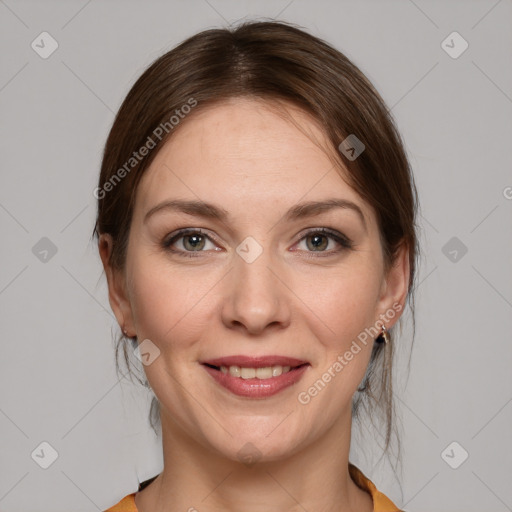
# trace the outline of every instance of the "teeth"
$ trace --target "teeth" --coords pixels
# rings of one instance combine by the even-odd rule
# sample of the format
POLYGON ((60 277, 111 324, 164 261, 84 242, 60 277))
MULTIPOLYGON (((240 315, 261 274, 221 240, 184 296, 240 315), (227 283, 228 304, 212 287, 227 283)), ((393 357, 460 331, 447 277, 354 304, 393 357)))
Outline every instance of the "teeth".
POLYGON ((268 379, 272 377, 272 368, 270 367, 263 367, 265 368, 260 368, 256 369, 255 374, 255 376, 259 379, 268 379))
POLYGON ((254 368, 234 366, 227 367, 222 365, 219 370, 224 374, 228 374, 233 377, 239 377, 243 379, 250 379, 254 378, 263 379, 268 379, 274 377, 280 376, 281 374, 289 372, 291 368, 290 366, 284 366, 276 365, 276 366, 260 368, 254 368))
POLYGON ((229 374, 234 377, 241 377, 241 371, 240 367, 236 366, 230 366, 229 369, 229 374))
POLYGON ((283 367, 279 366, 276 366, 272 368, 272 376, 275 377, 276 377, 282 374, 283 372, 283 367))
POLYGON ((256 376, 256 369, 252 368, 240 368, 241 378, 244 379, 248 379, 255 378, 256 376))

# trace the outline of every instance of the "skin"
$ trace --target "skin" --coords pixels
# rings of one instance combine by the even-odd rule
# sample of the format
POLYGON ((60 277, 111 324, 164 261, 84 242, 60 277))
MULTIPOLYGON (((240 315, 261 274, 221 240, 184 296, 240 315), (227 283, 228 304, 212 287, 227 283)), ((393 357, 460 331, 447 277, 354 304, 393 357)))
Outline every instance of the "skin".
MULTIPOLYGON (((121 327, 140 341, 150 339, 161 353, 145 370, 149 382, 161 405, 164 469, 155 481, 135 496, 139 512, 182 511, 194 507, 202 512, 229 511, 261 512, 270 510, 297 511, 369 512, 374 509, 370 495, 356 486, 348 474, 352 397, 361 382, 369 362, 373 339, 305 406, 297 400, 299 392, 307 390, 350 347, 353 340, 397 303, 404 305, 409 272, 405 247, 390 270, 386 273, 374 210, 343 180, 344 170, 336 169, 326 153, 327 139, 315 121, 297 108, 287 105, 295 124, 277 114, 261 101, 239 97, 190 115, 159 152, 142 179, 137 192, 124 271, 114 271, 107 262, 113 244, 109 235, 101 235, 99 248, 108 281, 110 304, 121 327), (301 381, 272 397, 260 400, 238 397, 217 384, 198 361, 234 354, 292 356, 311 363, 301 381), (145 214, 154 206, 168 199, 204 200, 226 209, 231 217, 225 222, 164 209, 144 221, 145 214), (336 208, 309 218, 285 222, 284 211, 302 201, 322 201, 334 197, 352 201, 361 208, 366 225, 352 208, 336 208), (180 228, 201 228, 209 238, 194 252, 190 236, 175 240, 173 249, 199 257, 187 258, 162 247, 162 243, 180 228), (315 230, 304 239, 306 229, 324 227, 337 231, 352 239, 353 248, 344 248, 328 235, 319 239, 320 249, 314 247, 315 230), (256 239, 264 252, 250 264, 236 253, 236 248, 248 235, 256 239), (258 463, 249 466, 240 462, 238 452, 248 442, 260 451, 258 463)), ((389 330, 399 318, 399 312, 385 325, 389 330)))

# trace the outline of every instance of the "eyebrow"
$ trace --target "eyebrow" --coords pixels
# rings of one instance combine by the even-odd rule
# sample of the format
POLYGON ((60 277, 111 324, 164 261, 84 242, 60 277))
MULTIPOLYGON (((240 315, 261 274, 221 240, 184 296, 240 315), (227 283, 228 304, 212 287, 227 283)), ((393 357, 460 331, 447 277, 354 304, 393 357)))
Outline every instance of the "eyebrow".
MULTIPOLYGON (((182 212, 190 215, 217 220, 226 223, 229 218, 229 212, 223 208, 207 202, 192 200, 182 200, 177 199, 164 201, 153 207, 145 214, 143 223, 146 223, 152 216, 161 211, 173 211, 182 212)), ((361 220, 366 231, 367 228, 366 219, 360 207, 355 203, 346 199, 336 198, 331 198, 323 201, 311 201, 298 204, 290 208, 283 216, 283 221, 292 221, 312 217, 337 208, 351 210, 357 213, 361 220)))

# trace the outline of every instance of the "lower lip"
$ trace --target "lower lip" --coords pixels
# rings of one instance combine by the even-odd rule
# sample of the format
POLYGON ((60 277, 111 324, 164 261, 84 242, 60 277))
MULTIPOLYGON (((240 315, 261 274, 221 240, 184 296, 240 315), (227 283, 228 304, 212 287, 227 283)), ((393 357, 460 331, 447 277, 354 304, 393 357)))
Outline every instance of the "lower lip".
POLYGON ((229 373, 225 374, 220 371, 205 365, 202 365, 209 374, 222 386, 236 395, 251 398, 266 398, 274 395, 298 382, 310 365, 308 364, 291 370, 276 377, 272 377, 268 379, 259 379, 255 378, 247 379, 243 379, 239 377, 232 377, 229 373))

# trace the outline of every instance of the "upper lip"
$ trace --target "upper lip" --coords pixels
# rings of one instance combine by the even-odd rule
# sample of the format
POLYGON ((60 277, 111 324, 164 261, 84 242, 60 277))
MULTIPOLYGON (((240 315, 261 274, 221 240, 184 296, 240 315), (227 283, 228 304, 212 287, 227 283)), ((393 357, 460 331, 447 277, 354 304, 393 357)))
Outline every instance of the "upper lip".
POLYGON ((296 367, 304 364, 308 364, 308 362, 300 359, 289 357, 276 355, 260 356, 250 357, 252 356, 234 355, 201 361, 200 363, 218 367, 223 366, 235 366, 253 368, 259 368, 275 366, 285 366, 296 367))

